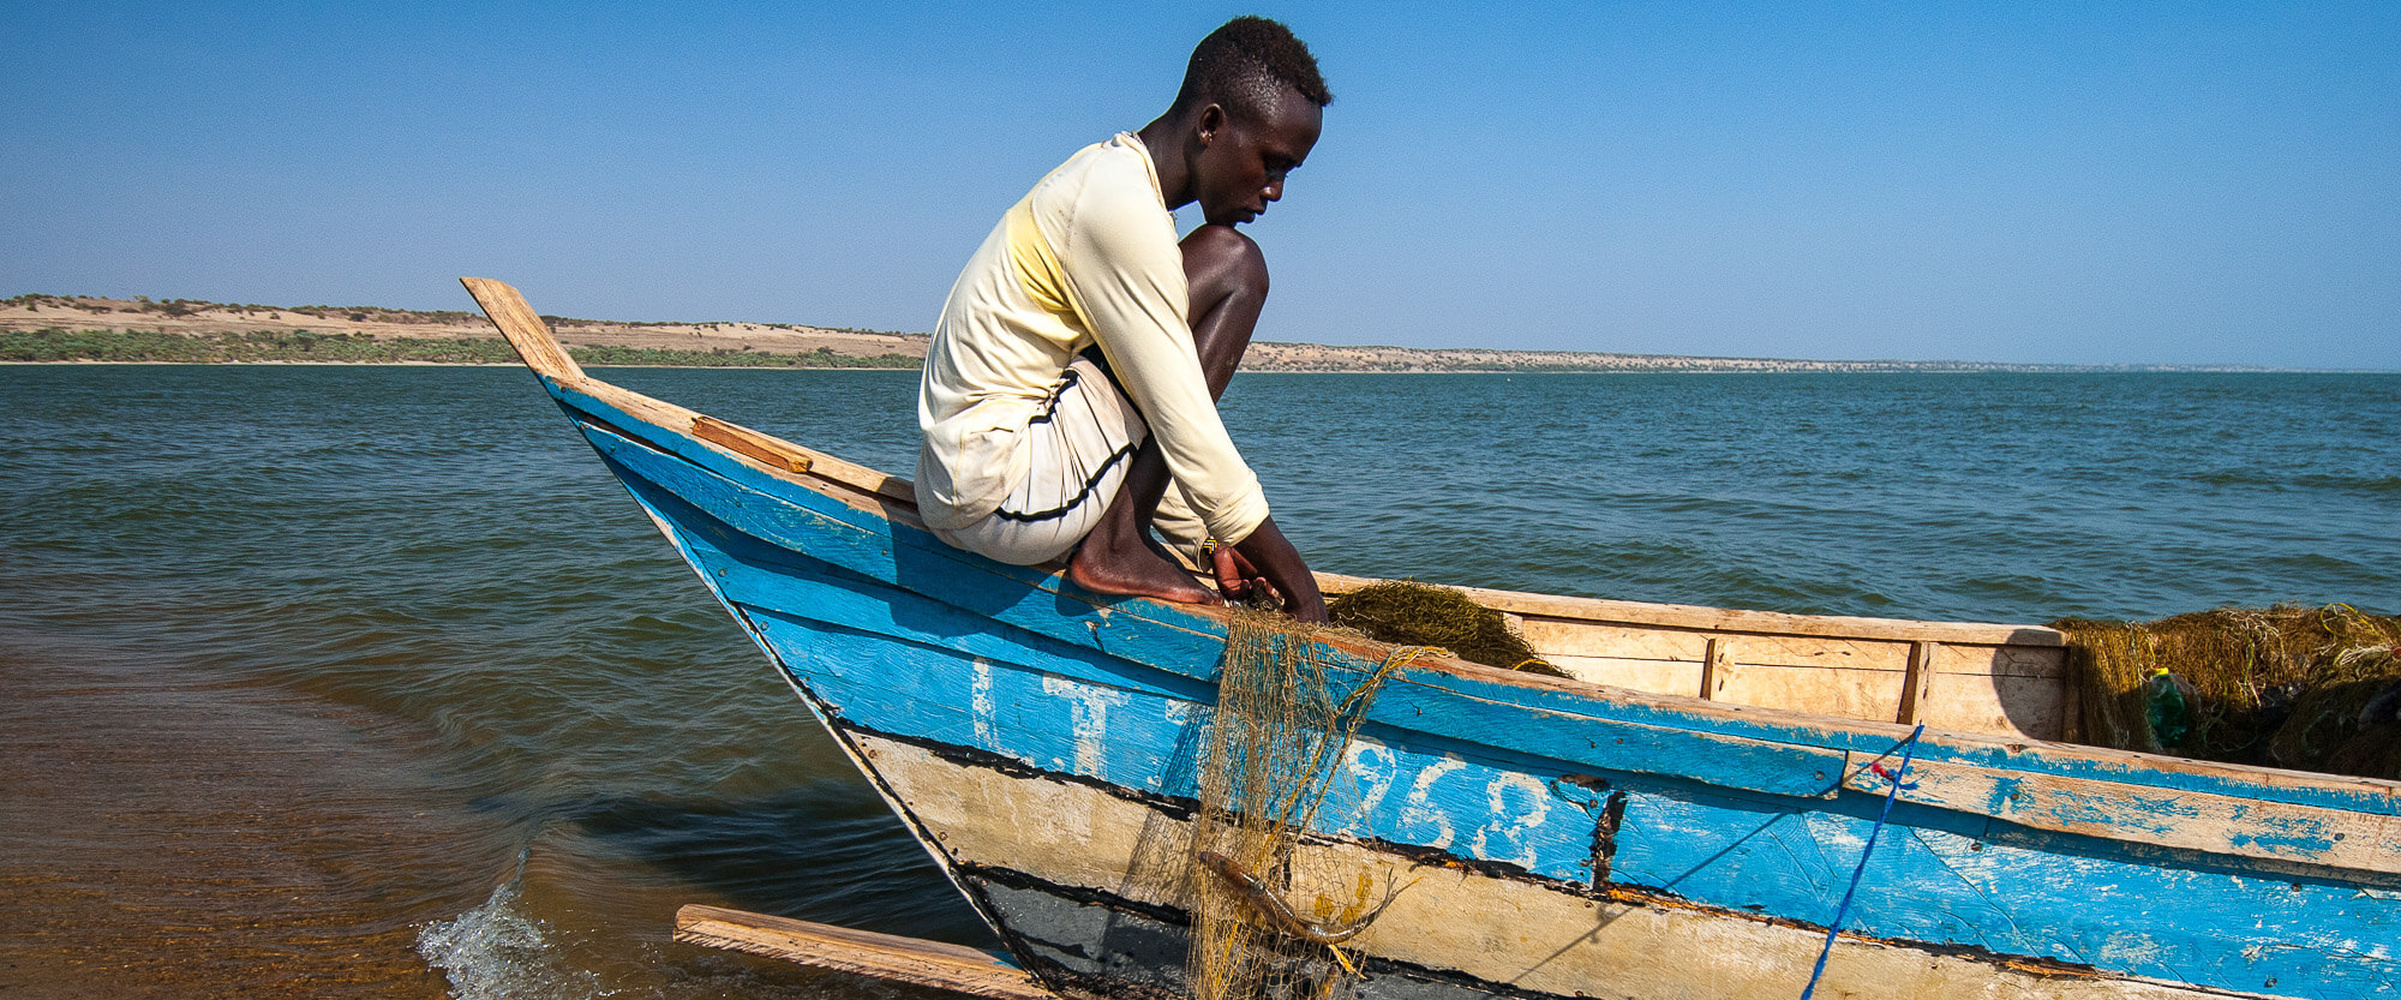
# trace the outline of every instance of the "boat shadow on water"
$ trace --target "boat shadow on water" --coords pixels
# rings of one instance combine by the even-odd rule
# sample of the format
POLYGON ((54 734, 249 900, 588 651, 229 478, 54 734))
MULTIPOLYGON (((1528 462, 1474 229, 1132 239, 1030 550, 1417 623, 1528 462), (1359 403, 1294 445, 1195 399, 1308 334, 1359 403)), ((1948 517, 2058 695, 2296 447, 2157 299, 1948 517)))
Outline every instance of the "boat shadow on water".
POLYGON ((610 795, 557 803, 540 810, 551 818, 535 842, 569 834, 567 850, 631 858, 658 870, 662 887, 736 908, 985 946, 995 943, 989 931, 886 807, 852 782, 827 779, 809 782, 770 794, 740 798, 686 798, 610 795))

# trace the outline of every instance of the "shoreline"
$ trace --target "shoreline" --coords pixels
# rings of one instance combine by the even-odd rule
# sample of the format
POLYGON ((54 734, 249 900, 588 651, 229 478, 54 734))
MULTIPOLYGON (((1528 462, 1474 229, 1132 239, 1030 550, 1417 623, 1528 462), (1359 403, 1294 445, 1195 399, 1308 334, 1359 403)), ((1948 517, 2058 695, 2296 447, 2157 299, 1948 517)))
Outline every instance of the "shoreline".
MULTIPOLYGON (((0 301, 0 364, 51 363, 514 365, 513 354, 482 315, 460 311, 418 311, 368 307, 235 305, 193 301, 21 295, 0 301)), ((1617 352, 1331 345, 1261 340, 1252 343, 1240 370, 1247 374, 1720 374, 1763 373, 1878 374, 2253 372, 2377 374, 2380 370, 2300 369, 2242 365, 2080 365, 1958 361, 1826 360, 1633 354, 1617 352)), ((911 370, 919 366, 931 339, 927 334, 750 322, 619 322, 543 316, 561 343, 586 367, 760 368, 818 370, 911 370), (711 363, 732 356, 758 359, 750 364, 711 363)))

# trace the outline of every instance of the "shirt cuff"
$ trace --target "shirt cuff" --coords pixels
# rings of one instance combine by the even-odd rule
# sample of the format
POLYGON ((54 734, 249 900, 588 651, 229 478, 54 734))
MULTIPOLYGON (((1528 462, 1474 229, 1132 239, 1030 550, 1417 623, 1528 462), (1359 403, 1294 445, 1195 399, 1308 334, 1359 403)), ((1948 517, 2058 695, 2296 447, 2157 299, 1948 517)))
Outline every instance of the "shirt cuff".
POLYGON ((1262 490, 1254 479, 1245 489, 1214 510, 1203 515, 1211 536, 1227 544, 1237 544, 1248 538, 1269 515, 1269 509, 1262 490))

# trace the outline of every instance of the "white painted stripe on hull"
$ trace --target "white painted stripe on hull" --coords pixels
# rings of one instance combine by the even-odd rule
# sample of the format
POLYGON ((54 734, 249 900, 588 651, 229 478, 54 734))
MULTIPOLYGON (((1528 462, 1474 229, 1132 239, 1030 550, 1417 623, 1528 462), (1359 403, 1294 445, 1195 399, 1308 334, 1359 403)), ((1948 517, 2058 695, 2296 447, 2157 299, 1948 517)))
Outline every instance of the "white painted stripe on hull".
MULTIPOLYGON (((1348 842, 1304 844, 1296 854, 1290 899, 1297 908, 1332 916, 1364 895, 1372 906, 1388 886, 1407 886, 1374 925, 1348 946, 1357 952, 1533 991, 1646 1000, 1786 1000, 1798 994, 1823 941, 1823 932, 1664 900, 1606 901, 1528 881, 1496 877, 1461 867, 1429 865, 1348 842)), ((957 763, 914 745, 853 732, 856 747, 945 854, 960 862, 1013 870, 1065 887, 1097 889, 1141 903, 1184 909, 1190 822, 1090 785, 957 763)), ((2130 979, 2058 974, 2006 963, 1844 938, 1835 946, 1821 993, 1858 1000, 1938 998, 2117 1000, 2253 996, 2130 979)))

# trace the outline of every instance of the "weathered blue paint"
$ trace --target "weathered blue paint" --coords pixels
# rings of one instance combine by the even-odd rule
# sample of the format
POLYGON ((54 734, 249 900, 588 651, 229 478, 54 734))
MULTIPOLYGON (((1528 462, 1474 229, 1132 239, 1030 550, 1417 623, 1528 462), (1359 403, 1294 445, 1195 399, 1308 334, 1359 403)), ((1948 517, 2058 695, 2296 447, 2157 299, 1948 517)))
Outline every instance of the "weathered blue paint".
MULTIPOLYGON (((1174 799, 1190 799, 1223 635, 1216 618, 1146 601, 1113 602, 1076 593, 1053 574, 989 563, 866 510, 789 484, 591 396, 552 384, 563 409, 776 660, 844 724, 1015 760, 1033 768, 1174 799)), ((1726 911, 1822 925, 1872 824, 1876 797, 1838 789, 1848 762, 1884 752, 1906 729, 1862 723, 1724 717, 1565 685, 1419 667, 1402 670, 1382 691, 1343 769, 1355 799, 1322 815, 1323 832, 1437 851, 1570 888, 1593 886, 1600 783, 1625 802, 1608 867, 1612 886, 1662 893, 1726 911)), ((1858 935, 2090 965, 2099 970, 2233 990, 2319 997, 2391 996, 2401 986, 2401 896, 2332 872, 2278 876, 2246 858, 2144 849, 2139 839, 2198 819, 2170 795, 2061 805, 2118 824, 2132 841, 2040 832, 1997 819, 2017 786, 2004 780, 1980 814, 1902 801, 1852 911, 1858 935)), ((2401 803, 2372 789, 2273 784, 2047 751, 1948 742, 1933 736, 1920 756, 1942 762, 2385 815, 2401 814, 2401 803)), ((2311 824, 2265 822, 2247 835, 2305 858, 2333 841, 2311 824)))
MULTIPOLYGON (((834 548, 814 555, 863 575, 908 586, 912 580, 941 580, 945 602, 1056 638, 1201 679, 1212 677, 1221 628, 1213 619, 1174 606, 1145 601, 1120 602, 1073 592, 1055 573, 999 564, 950 548, 922 531, 908 529, 826 497, 784 485, 767 475, 674 431, 651 426, 587 394, 553 386, 568 413, 588 413, 638 438, 637 451, 682 459, 691 469, 655 468, 725 506, 707 505, 713 514, 757 539, 807 552, 808 538, 834 548), (842 538, 840 528, 854 529, 859 539, 842 538), (690 472, 715 474, 698 480, 690 472)), ((2383 789, 2269 783, 2212 773, 2141 766, 2126 759, 2064 755, 2038 744, 2015 749, 1943 744, 1938 735, 1924 750, 1930 760, 2204 793, 2401 817, 2401 797, 2383 789)), ((1674 708, 1539 684, 1442 675, 1445 690, 1529 709, 1585 713, 1603 703, 1616 721, 1689 731, 1697 725, 1691 714, 1674 708)), ((1820 727, 1752 717, 1708 719, 1702 737, 1731 737, 1874 755, 1906 736, 1910 727, 1837 720, 1820 727)), ((628 445, 624 438, 586 424, 586 435, 605 456, 628 445)))
MULTIPOLYGON (((2401 933, 2389 907, 2342 919, 2356 886, 2306 884, 1987 844, 1902 808, 1895 834, 1870 872, 1854 911, 1858 933, 2055 959, 2177 980, 2217 967, 2219 984, 2273 978, 2290 983, 2340 978, 2319 953, 2375 947, 2401 933), (2254 934, 2284 946, 2259 955, 2242 952, 2254 934), (2111 886, 2111 907, 2093 906, 2094 886, 2111 886), (2193 925, 2245 914, 2241 927, 2193 925)), ((831 628, 795 636, 779 626, 768 631, 790 668, 812 677, 818 689, 858 693, 841 707, 846 720, 887 732, 921 731, 1041 767, 1175 795, 1190 795, 1193 704, 917 646, 897 652, 874 636, 831 628), (1105 739, 1098 753, 1080 752, 1075 739, 1099 729, 1105 739), (923 687, 877 689, 875 679, 922 678, 923 687), (961 701, 995 706, 991 715, 956 710, 961 701)), ((1801 811, 1719 797, 1698 801, 1643 787, 1639 776, 1602 773, 1631 793, 1614 869, 1617 883, 1667 890, 1697 902, 1822 924, 1868 830, 1873 802, 1844 801, 1847 810, 1801 811)), ((1508 864, 1560 881, 1590 884, 1593 813, 1551 790, 1556 777, 1526 771, 1526 762, 1426 754, 1378 741, 1352 754, 1357 813, 1323 825, 1330 831, 1443 849, 1459 857, 1508 864)), ((2353 977, 2375 982, 2401 973, 2390 958, 2356 962, 2353 977)))

